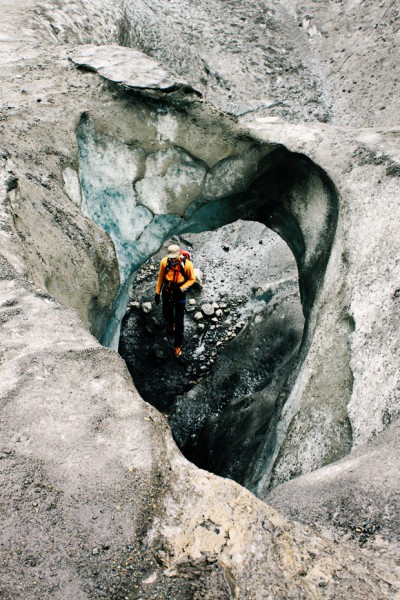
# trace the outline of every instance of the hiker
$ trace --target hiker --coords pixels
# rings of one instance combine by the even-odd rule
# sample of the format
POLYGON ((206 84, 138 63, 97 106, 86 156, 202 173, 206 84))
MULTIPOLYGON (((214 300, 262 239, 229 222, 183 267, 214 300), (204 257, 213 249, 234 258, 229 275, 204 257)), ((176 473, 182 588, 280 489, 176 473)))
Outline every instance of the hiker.
POLYGON ((196 279, 194 272, 193 265, 189 257, 189 253, 181 251, 178 245, 172 244, 167 248, 167 256, 161 260, 155 296, 155 303, 159 305, 161 291, 162 289, 162 301, 163 315, 175 337, 174 344, 174 353, 176 357, 182 356, 182 349, 184 329, 184 315, 187 289, 195 283, 196 279))

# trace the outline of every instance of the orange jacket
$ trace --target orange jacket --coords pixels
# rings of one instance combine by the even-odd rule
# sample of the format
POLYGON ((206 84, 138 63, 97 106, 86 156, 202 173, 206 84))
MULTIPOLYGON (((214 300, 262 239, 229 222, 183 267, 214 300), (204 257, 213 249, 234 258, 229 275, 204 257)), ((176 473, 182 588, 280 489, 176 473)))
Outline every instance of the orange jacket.
POLYGON ((160 294, 164 282, 174 282, 180 285, 181 291, 185 291, 195 283, 196 279, 192 262, 187 259, 185 263, 184 272, 183 276, 181 272, 180 263, 175 267, 177 268, 172 267, 167 271, 166 269, 168 260, 167 256, 161 260, 158 277, 156 288, 156 294, 160 294))

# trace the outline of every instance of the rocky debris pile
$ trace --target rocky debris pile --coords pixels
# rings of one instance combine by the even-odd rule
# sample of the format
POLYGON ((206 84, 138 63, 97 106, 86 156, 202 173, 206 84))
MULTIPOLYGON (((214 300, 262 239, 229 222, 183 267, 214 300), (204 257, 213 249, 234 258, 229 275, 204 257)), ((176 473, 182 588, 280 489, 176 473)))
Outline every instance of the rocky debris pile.
MULTIPOLYGON (((181 362, 185 369, 183 374, 186 378, 189 387, 193 387, 210 371, 218 356, 229 342, 235 338, 246 325, 246 321, 241 318, 242 309, 249 298, 243 297, 238 297, 229 302, 218 302, 214 301, 204 302, 199 307, 197 298, 189 298, 186 308, 185 326, 186 334, 184 357, 181 362)), ((152 353, 159 363, 163 362, 168 363, 171 356, 170 347, 173 339, 160 314, 161 310, 153 302, 147 301, 131 300, 129 304, 122 335, 122 339, 125 346, 130 344, 126 331, 126 327, 132 332, 133 327, 138 330, 143 329, 141 348, 147 343, 143 338, 147 335, 154 337, 160 337, 158 343, 153 346, 152 353)), ((151 264, 147 264, 139 271, 137 282, 154 282, 154 272, 151 264)))
POLYGON ((136 280, 136 284, 138 284, 150 278, 154 278, 154 274, 158 272, 158 268, 153 258, 148 261, 137 271, 136 280))
POLYGON ((191 378, 190 383, 193 385, 199 382, 204 375, 210 370, 216 361, 218 354, 222 351, 226 344, 236 337, 245 326, 247 321, 240 320, 240 308, 245 303, 246 299, 242 298, 238 298, 229 303, 225 302, 208 302, 201 305, 199 311, 195 299, 190 299, 186 310, 197 323, 197 333, 193 334, 193 339, 201 342, 191 357, 191 364, 187 367, 186 371, 191 378))

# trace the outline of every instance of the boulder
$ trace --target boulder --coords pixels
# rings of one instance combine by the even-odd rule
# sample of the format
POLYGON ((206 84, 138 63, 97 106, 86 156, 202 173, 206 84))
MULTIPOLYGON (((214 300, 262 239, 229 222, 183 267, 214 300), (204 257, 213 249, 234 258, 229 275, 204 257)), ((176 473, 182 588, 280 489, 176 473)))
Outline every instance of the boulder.
POLYGON ((146 302, 141 305, 141 310, 142 308, 143 313, 148 314, 151 312, 153 307, 151 302, 146 302))
POLYGON ((209 303, 208 303, 201 305, 201 309, 204 315, 207 316, 211 316, 214 314, 215 310, 213 305, 209 303))

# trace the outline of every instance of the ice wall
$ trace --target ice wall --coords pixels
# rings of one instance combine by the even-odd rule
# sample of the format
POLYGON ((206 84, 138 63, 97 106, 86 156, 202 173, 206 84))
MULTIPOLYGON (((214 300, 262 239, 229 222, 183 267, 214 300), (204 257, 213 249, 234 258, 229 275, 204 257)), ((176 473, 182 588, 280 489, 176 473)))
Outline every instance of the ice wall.
MULTIPOLYGON (((170 236, 183 220, 176 214, 153 214, 161 211, 157 203, 157 185, 152 188, 149 183, 150 177, 144 178, 149 163, 153 165, 157 164, 157 156, 146 161, 146 155, 141 148, 130 149, 127 145, 112 137, 98 132, 89 118, 83 117, 79 126, 77 134, 79 158, 80 181, 82 190, 82 209, 90 218, 107 232, 113 241, 118 258, 120 272, 121 286, 113 308, 113 314, 102 339, 104 344, 115 348, 118 343, 119 325, 125 311, 129 296, 129 286, 133 282, 136 270, 152 255, 157 251, 164 240, 170 236), (139 192, 135 187, 136 182, 140 183, 139 192), (154 212, 144 205, 147 204, 153 208, 154 212)), ((159 160, 160 167, 165 166, 165 161, 159 160)))

